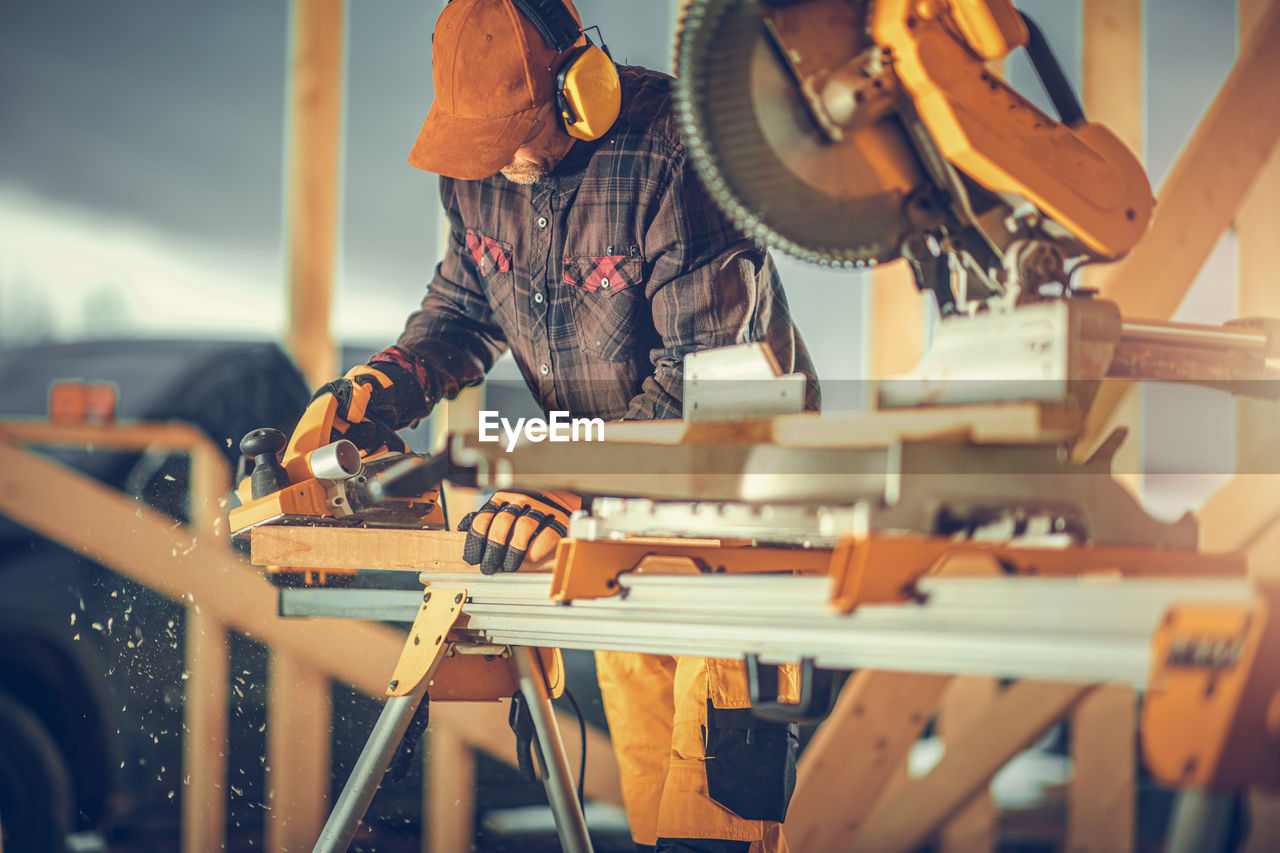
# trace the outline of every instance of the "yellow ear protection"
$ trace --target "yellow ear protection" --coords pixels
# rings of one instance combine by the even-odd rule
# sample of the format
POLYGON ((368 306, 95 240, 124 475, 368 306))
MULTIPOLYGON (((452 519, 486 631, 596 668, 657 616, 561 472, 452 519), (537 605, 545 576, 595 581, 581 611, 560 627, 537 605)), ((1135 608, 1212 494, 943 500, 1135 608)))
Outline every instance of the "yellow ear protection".
POLYGON ((528 17, 550 47, 559 53, 570 52, 561 62, 555 77, 555 95, 556 107, 570 136, 585 140, 592 140, 603 136, 617 119, 620 109, 620 83, 617 70, 607 52, 591 42, 561 0, 512 0, 513 5, 528 17), (580 37, 586 38, 586 44, 573 47, 580 37))

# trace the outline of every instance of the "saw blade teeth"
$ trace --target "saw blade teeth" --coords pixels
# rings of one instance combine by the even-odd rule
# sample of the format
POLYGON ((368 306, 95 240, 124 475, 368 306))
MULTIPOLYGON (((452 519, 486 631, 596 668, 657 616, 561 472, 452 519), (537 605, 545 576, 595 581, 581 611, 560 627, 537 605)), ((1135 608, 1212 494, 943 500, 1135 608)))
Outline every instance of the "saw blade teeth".
POLYGON ((756 242, 816 264, 857 268, 896 258, 899 240, 893 230, 901 216, 900 200, 887 194, 870 198, 835 198, 794 175, 771 147, 761 127, 748 82, 754 56, 764 36, 764 10, 759 0, 692 0, 685 5, 677 36, 675 97, 677 118, 695 169, 713 199, 742 233, 756 242), (869 241, 859 237, 866 233, 874 235, 869 241))

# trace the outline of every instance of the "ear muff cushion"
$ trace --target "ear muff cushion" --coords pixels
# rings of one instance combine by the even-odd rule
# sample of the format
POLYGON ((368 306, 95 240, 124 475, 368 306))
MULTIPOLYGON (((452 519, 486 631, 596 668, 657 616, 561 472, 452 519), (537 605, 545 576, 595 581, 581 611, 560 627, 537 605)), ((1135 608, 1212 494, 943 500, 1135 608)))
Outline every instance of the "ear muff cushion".
POLYGON ((557 95, 567 131, 573 137, 586 140, 596 139, 604 135, 616 120, 620 110, 620 83, 616 67, 604 51, 593 45, 588 44, 575 50, 566 60, 557 75, 557 95))

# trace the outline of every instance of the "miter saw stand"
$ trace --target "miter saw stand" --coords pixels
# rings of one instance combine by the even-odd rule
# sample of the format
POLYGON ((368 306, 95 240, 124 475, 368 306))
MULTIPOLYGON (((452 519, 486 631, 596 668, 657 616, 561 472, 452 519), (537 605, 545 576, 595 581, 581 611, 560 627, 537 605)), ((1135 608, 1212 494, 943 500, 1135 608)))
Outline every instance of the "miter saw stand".
POLYGON ((563 664, 558 650, 467 643, 450 638, 450 631, 462 618, 468 591, 463 587, 428 587, 388 686, 386 703, 314 847, 315 853, 342 853, 347 850, 385 774, 392 768, 394 777, 413 758, 414 746, 427 728, 428 690, 440 683, 435 700, 493 701, 511 696, 514 703, 522 696, 535 736, 534 756, 544 783, 562 849, 571 853, 590 853, 592 847, 551 702, 552 695, 563 689, 563 664))

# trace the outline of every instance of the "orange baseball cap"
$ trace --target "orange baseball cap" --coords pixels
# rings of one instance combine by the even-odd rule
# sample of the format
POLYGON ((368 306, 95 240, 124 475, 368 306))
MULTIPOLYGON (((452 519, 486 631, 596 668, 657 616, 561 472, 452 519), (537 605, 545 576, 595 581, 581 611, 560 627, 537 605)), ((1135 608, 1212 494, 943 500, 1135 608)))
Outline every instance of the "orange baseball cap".
MULTIPOLYGON (((411 166, 457 179, 476 180, 492 176, 509 163, 532 132, 540 110, 553 96, 554 76, 551 70, 559 54, 549 46, 532 22, 508 0, 450 0, 435 24, 432 52, 434 100, 408 158, 411 166)), ((570 1, 562 0, 576 21, 581 19, 570 1)))

